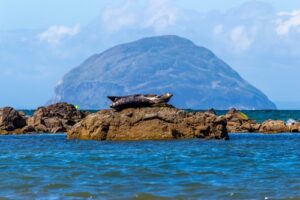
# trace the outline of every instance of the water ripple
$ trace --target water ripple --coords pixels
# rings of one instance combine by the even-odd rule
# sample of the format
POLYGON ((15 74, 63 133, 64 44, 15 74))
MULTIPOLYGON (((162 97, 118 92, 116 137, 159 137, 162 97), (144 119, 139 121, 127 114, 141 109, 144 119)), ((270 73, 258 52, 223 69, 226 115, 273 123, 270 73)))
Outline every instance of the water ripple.
POLYGON ((170 141, 121 142, 73 141, 66 140, 66 135, 55 135, 0 136, 0 199, 266 199, 285 199, 290 198, 295 199, 300 198, 300 134, 263 135, 257 134, 231 134, 231 141, 220 141, 188 140, 170 141))

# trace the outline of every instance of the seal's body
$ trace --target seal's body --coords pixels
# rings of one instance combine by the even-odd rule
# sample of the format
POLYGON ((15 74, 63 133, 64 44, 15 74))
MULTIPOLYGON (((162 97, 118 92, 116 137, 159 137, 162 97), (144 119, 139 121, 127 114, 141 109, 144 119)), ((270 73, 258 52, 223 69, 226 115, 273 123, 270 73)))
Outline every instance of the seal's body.
POLYGON ((157 104, 165 104, 170 100, 173 95, 169 93, 167 93, 163 95, 147 94, 146 95, 138 94, 126 96, 108 96, 108 97, 113 103, 109 106, 112 108, 119 110, 126 108, 130 108, 145 107, 151 106, 157 104))

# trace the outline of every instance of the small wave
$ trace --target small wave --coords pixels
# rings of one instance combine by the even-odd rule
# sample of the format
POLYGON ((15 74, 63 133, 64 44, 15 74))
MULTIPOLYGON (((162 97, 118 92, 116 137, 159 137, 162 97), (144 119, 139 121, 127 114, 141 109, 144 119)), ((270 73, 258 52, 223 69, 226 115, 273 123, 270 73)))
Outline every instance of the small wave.
POLYGON ((296 123, 297 121, 293 119, 288 119, 286 122, 287 125, 291 125, 296 123))

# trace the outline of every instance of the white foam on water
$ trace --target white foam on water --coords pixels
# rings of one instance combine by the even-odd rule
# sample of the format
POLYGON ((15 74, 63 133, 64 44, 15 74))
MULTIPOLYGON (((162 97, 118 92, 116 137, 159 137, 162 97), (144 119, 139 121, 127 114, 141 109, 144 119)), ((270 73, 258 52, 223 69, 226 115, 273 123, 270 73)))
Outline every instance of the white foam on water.
POLYGON ((296 123, 297 122, 293 119, 288 119, 286 122, 287 125, 291 125, 296 123))

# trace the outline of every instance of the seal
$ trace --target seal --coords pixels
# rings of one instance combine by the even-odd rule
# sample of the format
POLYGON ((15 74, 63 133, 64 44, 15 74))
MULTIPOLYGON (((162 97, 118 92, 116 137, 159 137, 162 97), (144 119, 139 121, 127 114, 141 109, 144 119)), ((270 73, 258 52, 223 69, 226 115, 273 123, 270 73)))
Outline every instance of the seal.
POLYGON ((112 102, 113 103, 109 106, 117 110, 121 110, 127 108, 147 107, 161 104, 166 105, 166 103, 170 100, 173 95, 171 93, 167 93, 162 95, 150 94, 144 94, 146 95, 141 94, 137 94, 126 96, 108 96, 108 97, 112 102))

